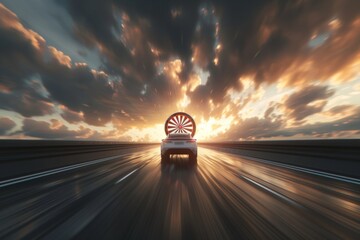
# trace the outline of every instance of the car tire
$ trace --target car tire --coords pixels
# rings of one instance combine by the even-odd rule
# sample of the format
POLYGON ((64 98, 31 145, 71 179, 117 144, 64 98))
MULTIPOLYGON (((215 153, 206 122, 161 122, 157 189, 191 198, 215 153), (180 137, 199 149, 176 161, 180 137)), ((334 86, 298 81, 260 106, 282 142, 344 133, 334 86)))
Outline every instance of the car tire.
POLYGON ((164 164, 169 162, 169 155, 161 155, 161 163, 164 164))
POLYGON ((189 159, 193 164, 197 164, 197 155, 190 154, 192 155, 188 156, 191 158, 189 159))

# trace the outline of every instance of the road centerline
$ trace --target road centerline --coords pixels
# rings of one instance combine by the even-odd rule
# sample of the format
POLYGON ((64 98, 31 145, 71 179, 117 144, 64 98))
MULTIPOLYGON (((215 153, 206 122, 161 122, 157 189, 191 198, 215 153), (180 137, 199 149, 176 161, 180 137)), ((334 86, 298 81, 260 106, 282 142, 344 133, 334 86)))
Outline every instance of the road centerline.
POLYGON ((138 168, 132 171, 117 181, 115 184, 117 184, 124 180, 131 175, 140 169, 142 167, 138 167, 138 168))

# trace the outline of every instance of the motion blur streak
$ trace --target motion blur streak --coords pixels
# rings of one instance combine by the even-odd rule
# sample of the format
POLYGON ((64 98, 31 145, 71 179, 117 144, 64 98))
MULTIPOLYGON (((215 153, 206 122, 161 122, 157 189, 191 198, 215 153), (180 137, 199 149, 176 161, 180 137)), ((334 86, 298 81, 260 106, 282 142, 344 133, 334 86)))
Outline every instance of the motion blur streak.
MULTIPOLYGON (((184 156, 174 156, 170 165, 160 165, 159 146, 154 147, 140 147, 123 154, 115 150, 112 156, 121 155, 115 159, 15 184, 0 189, 0 239, 36 238, 61 239, 77 238, 82 239, 161 239, 263 239, 357 239, 360 232, 360 191, 357 184, 324 177, 264 162, 250 160, 242 156, 199 147, 198 165, 190 165, 184 156)), ((86 154, 75 156, 86 158, 86 154)))

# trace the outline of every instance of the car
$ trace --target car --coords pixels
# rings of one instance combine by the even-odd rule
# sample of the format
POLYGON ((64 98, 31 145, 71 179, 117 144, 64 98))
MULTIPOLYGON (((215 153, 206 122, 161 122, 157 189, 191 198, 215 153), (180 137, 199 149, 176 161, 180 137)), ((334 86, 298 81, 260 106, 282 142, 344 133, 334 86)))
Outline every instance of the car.
POLYGON ((185 154, 189 156, 189 160, 193 162, 193 163, 197 163, 197 143, 196 139, 192 138, 191 134, 185 133, 171 133, 166 137, 167 138, 162 140, 161 147, 161 162, 164 163, 168 162, 170 159, 170 155, 173 154, 185 154))
POLYGON ((197 144, 196 139, 193 138, 196 132, 196 124, 193 118, 188 114, 184 112, 176 112, 169 116, 165 122, 165 129, 166 139, 163 139, 161 145, 161 159, 162 163, 169 162, 171 154, 187 154, 192 162, 197 163, 197 144))

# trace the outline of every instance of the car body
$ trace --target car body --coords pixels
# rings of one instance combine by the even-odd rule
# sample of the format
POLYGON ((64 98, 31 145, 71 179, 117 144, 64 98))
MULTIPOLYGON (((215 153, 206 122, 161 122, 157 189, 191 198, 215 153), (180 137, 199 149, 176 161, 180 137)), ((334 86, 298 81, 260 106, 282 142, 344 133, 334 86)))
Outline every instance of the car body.
POLYGON ((190 134, 186 134, 172 133, 167 136, 167 138, 162 140, 161 147, 161 159, 163 163, 169 161, 171 153, 172 154, 185 154, 189 155, 189 160, 196 163, 197 161, 197 144, 196 139, 192 138, 190 134))

